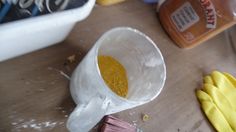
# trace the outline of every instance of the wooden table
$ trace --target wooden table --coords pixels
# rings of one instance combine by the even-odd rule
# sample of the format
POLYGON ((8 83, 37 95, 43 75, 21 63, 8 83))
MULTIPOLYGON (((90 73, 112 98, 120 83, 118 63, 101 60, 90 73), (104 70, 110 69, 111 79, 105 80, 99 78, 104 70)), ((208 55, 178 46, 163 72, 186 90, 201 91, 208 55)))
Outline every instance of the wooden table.
POLYGON ((168 37, 163 30, 158 20, 153 6, 144 4, 142 1, 130 0, 121 4, 107 7, 96 6, 89 17, 84 21, 78 23, 68 38, 62 43, 19 57, 0 63, 0 132, 19 132, 47 131, 62 132, 67 131, 65 124, 68 116, 75 106, 69 92, 69 80, 62 74, 64 73, 70 76, 76 66, 101 35, 106 31, 114 27, 121 26, 129 26, 137 29, 143 32, 152 38, 162 52, 167 66, 167 79, 162 93, 152 102, 136 108, 115 114, 117 117, 135 124, 145 132, 206 132, 215 130, 211 126, 201 110, 195 95, 195 90, 201 87, 203 75, 215 69, 229 72, 236 76, 235 65, 236 67, 236 61, 235 53, 227 42, 223 33, 201 45, 192 49, 184 50, 177 47, 168 37), (69 64, 65 64, 67 57, 76 53, 76 62, 69 64), (141 113, 149 114, 150 118, 146 123, 141 120, 141 113))

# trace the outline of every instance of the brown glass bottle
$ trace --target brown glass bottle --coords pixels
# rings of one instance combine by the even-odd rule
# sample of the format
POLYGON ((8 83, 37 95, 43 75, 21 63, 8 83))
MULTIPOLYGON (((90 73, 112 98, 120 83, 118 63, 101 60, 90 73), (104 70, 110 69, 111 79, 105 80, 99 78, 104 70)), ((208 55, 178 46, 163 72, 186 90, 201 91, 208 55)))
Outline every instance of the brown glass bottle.
POLYGON ((182 48, 190 48, 199 44, 209 39, 228 28, 236 24, 236 0, 166 0, 160 8, 159 13, 160 20, 162 25, 169 35, 178 46, 182 48))

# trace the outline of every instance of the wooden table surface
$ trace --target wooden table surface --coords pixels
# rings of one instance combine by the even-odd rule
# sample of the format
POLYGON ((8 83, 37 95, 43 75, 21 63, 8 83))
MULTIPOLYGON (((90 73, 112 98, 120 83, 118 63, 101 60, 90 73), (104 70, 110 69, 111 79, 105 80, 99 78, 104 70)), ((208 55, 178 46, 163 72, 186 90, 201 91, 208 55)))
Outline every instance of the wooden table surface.
POLYGON ((227 42, 224 32, 201 45, 189 50, 184 50, 179 48, 171 41, 163 30, 159 22, 153 6, 144 4, 142 1, 133 0, 129 0, 121 4, 107 7, 96 6, 89 17, 85 20, 77 24, 73 31, 65 41, 59 44, 0 63, 0 131, 3 132, 23 132, 46 131, 63 132, 67 131, 65 124, 69 115, 75 106, 69 92, 69 81, 62 73, 62 72, 70 76, 76 66, 101 35, 106 31, 114 27, 121 26, 129 26, 137 29, 143 32, 153 39, 162 52, 164 57, 167 68, 167 79, 163 91, 154 101, 136 108, 127 110, 114 115, 131 123, 135 124, 145 132, 205 132, 214 131, 207 119, 202 112, 195 95, 195 90, 201 87, 202 79, 203 75, 215 69, 229 72, 236 76, 235 65, 236 67, 236 61, 235 53, 227 42), (65 65, 66 58, 76 53, 76 62, 65 65), (149 114, 150 118, 146 123, 141 120, 141 113, 149 114))

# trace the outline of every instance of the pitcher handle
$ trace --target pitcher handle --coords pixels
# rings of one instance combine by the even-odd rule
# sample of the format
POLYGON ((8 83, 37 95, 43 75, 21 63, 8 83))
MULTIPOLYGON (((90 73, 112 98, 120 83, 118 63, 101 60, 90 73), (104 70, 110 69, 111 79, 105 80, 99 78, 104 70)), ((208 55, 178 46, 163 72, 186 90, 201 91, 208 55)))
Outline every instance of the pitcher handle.
POLYGON ((109 102, 105 97, 105 99, 100 97, 94 97, 86 104, 78 104, 74 110, 70 115, 67 122, 67 127, 70 132, 87 132, 99 122, 103 117, 106 113, 109 102))

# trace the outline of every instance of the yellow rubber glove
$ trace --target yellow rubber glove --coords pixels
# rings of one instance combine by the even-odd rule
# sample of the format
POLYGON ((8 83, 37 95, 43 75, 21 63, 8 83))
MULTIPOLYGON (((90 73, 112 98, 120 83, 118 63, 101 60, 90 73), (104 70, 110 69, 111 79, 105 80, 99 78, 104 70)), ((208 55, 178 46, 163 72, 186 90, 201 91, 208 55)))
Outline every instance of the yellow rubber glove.
POLYGON ((211 75, 212 76, 208 76, 204 77, 204 86, 203 91, 199 90, 196 92, 198 98, 201 103, 202 108, 210 121, 217 131, 223 132, 232 131, 236 132, 236 110, 235 112, 236 104, 236 79, 231 75, 227 73, 223 74, 217 71, 213 71, 211 75))
POLYGON ((214 85, 214 83, 211 77, 212 76, 205 76, 204 79, 204 83, 206 83, 214 85))
POLYGON ((233 132, 233 131, 229 124, 222 113, 221 112, 214 103, 209 95, 201 90, 197 90, 196 94, 200 103, 201 103, 201 106, 204 112, 205 113, 209 120, 215 128, 217 131, 222 132, 233 132))
POLYGON ((232 86, 233 84, 236 89, 236 80, 231 74, 224 72, 223 74, 226 76, 224 77, 228 77, 227 78, 232 84, 232 86))
POLYGON ((224 74, 217 71, 213 71, 215 72, 212 72, 211 76, 205 76, 204 79, 204 83, 212 84, 213 85, 218 88, 219 88, 220 91, 224 94, 231 104, 233 107, 235 111, 236 109, 236 86, 235 88, 236 84, 236 79, 231 75, 227 73, 224 73, 224 74))
MULTIPOLYGON (((224 72, 223 75, 229 80, 232 85, 236 88, 236 80, 231 74, 224 72)), ((216 86, 213 81, 211 77, 211 76, 208 75, 204 77, 204 83, 208 83, 212 84, 216 86)), ((218 73, 220 73, 219 71, 218 73)))
POLYGON ((221 111, 225 118, 228 122, 233 130, 236 131, 236 112, 233 108, 231 104, 225 96, 219 89, 220 88, 216 88, 214 85, 210 84, 204 84, 204 88, 203 91, 207 93, 212 99, 215 104, 220 111, 221 111))
POLYGON ((229 74, 227 78, 224 74, 217 71, 213 71, 211 74, 211 77, 213 81, 215 86, 222 92, 231 104, 232 105, 234 110, 236 110, 236 89, 234 85, 232 83, 228 78, 229 77, 231 77, 232 81, 234 78, 230 75, 229 74))

